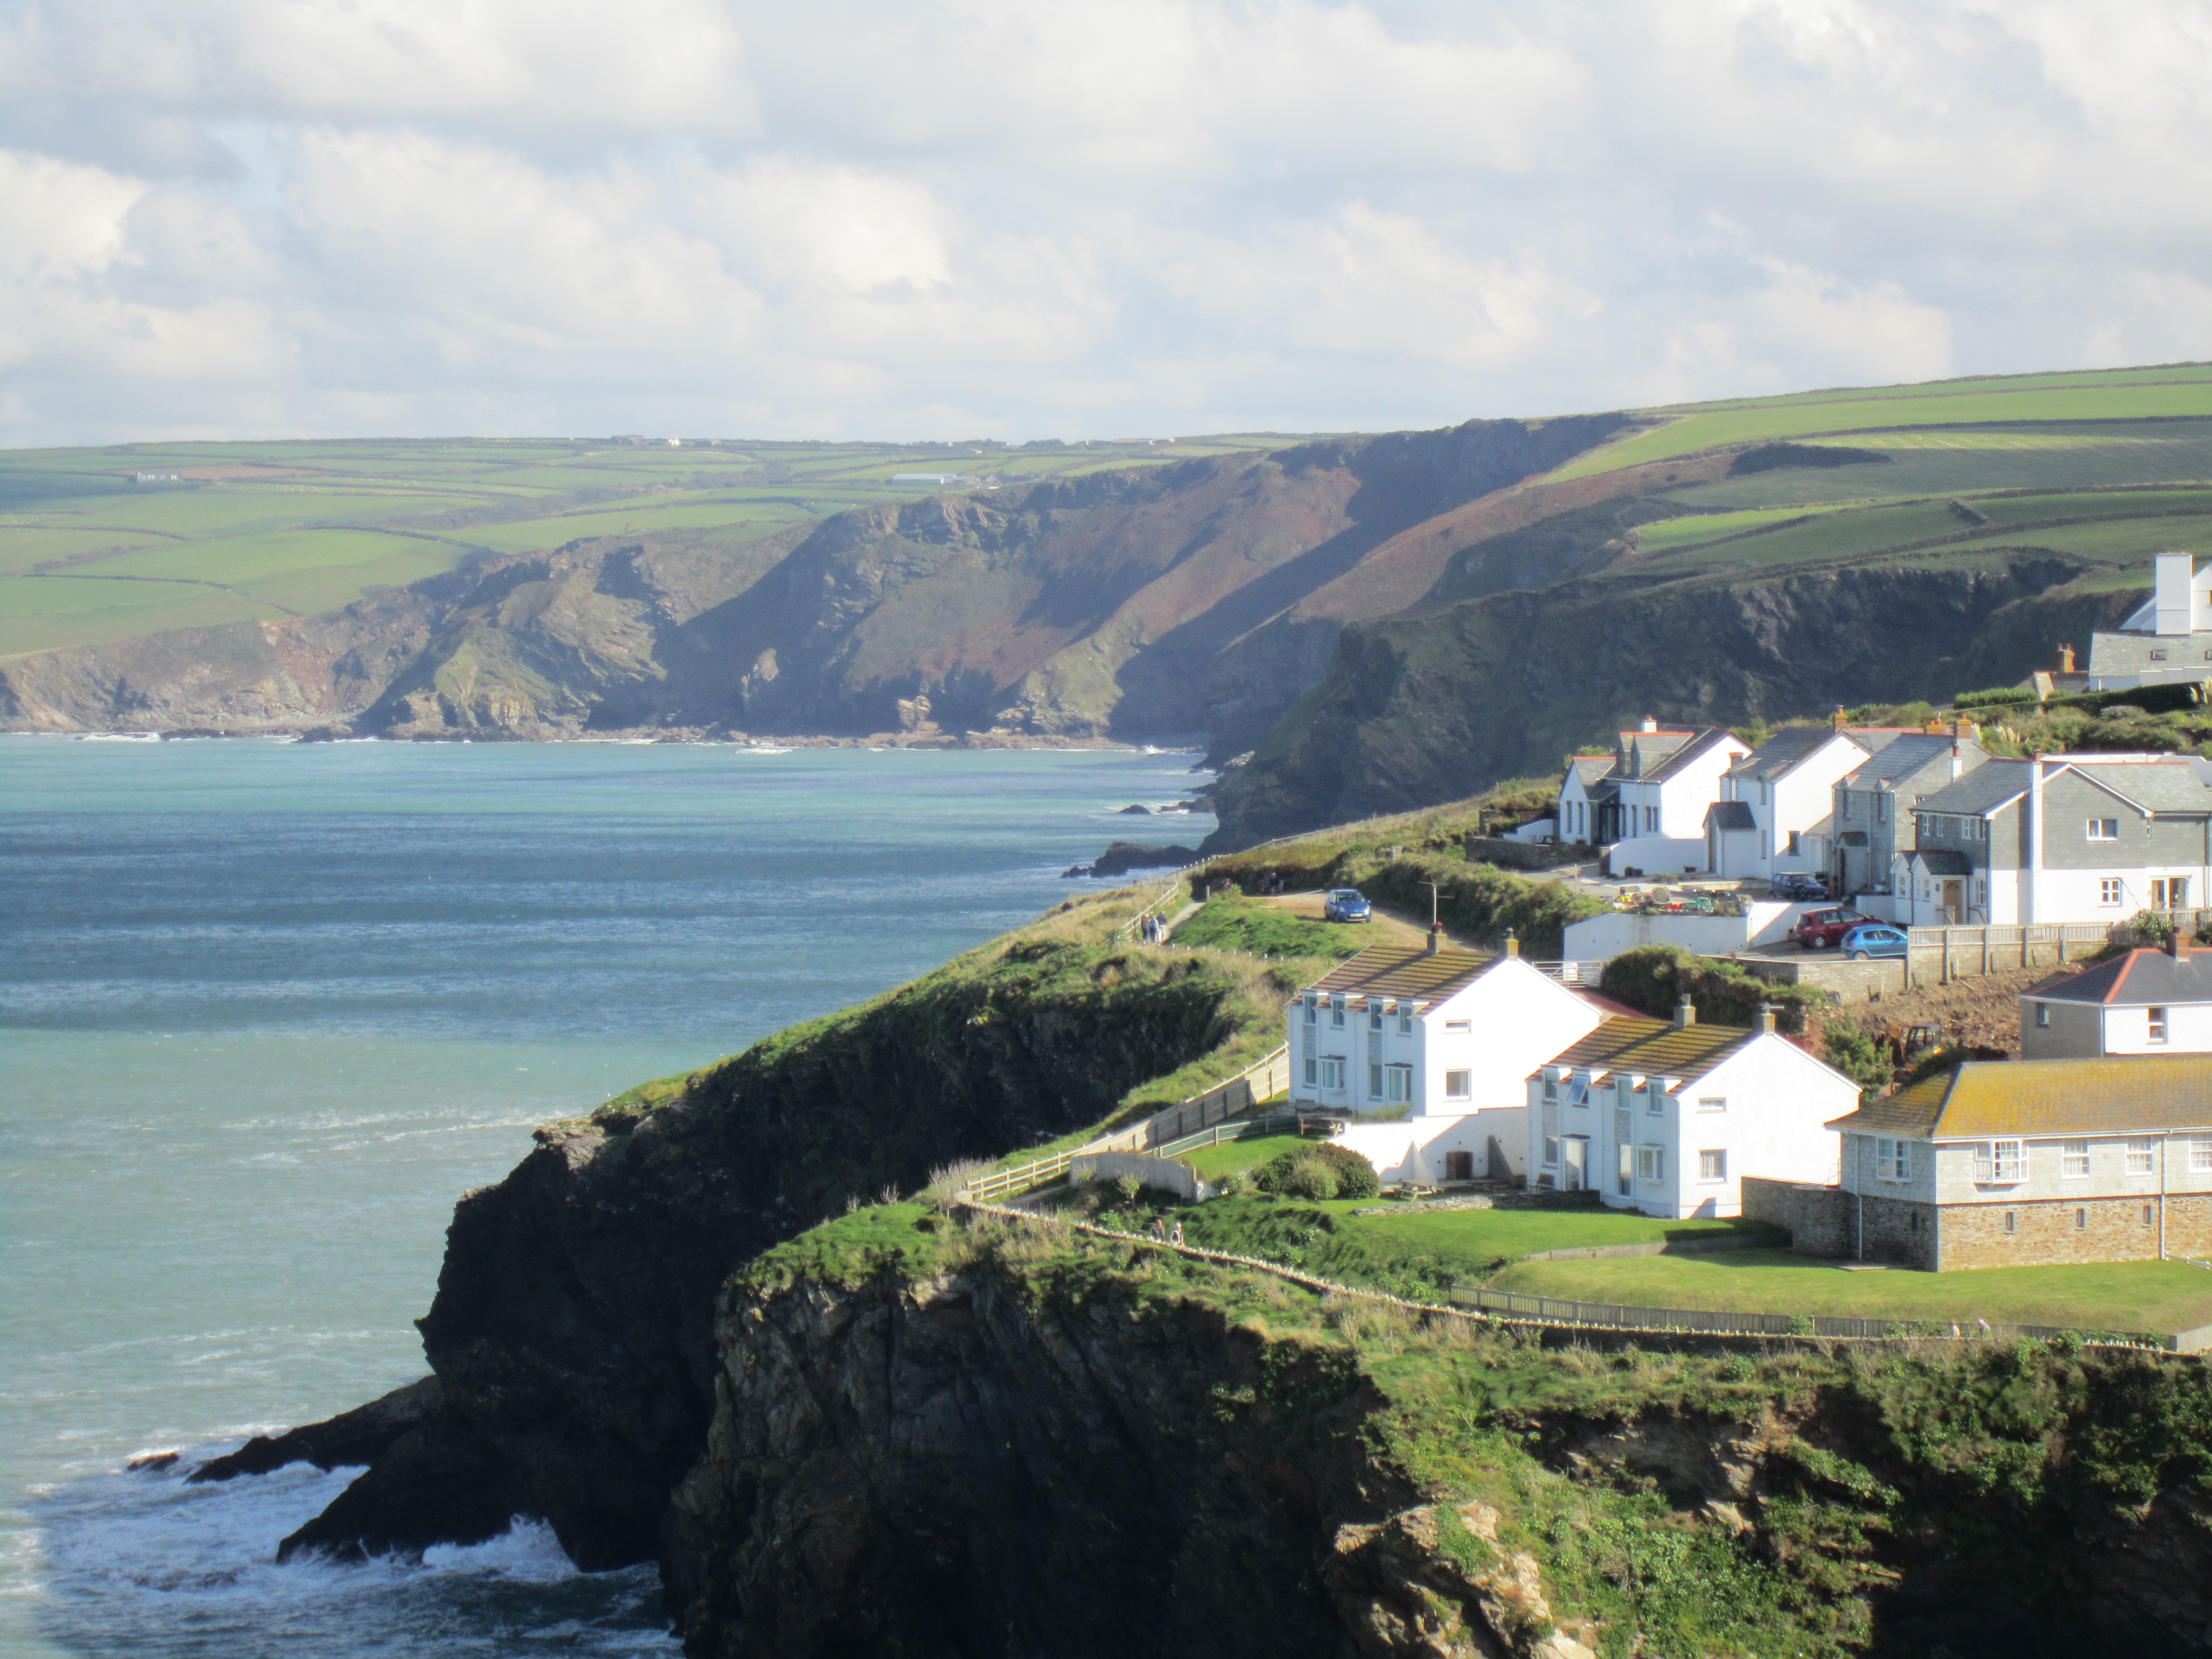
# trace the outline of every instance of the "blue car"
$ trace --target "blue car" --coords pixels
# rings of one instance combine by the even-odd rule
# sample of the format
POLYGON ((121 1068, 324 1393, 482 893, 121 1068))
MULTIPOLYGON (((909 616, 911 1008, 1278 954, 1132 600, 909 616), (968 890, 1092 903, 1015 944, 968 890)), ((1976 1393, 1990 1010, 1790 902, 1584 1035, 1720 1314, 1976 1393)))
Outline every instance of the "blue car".
POLYGON ((1908 939, 1906 933, 1896 927, 1881 925, 1865 925, 1852 929, 1843 936, 1840 944, 1842 952, 1855 961, 1881 957, 1904 957, 1907 955, 1908 939))
POLYGON ((1334 922, 1366 922, 1371 921, 1371 907, 1369 901, 1357 890, 1346 888, 1328 890, 1324 905, 1324 920, 1334 922))

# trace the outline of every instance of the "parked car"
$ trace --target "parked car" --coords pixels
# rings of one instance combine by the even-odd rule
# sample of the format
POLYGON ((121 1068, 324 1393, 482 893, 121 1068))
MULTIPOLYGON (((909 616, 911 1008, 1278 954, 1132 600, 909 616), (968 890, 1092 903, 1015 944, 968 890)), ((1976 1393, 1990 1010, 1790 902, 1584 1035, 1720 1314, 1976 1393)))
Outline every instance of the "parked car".
POLYGON ((1826 898, 1832 896, 1824 882, 1817 877, 1803 872, 1784 872, 1770 879, 1770 896, 1796 902, 1826 898))
POLYGON ((1789 934, 1802 949, 1815 950, 1834 947, 1844 936, 1856 927, 1872 922, 1875 919, 1847 907, 1832 907, 1807 912, 1799 918, 1789 934))
POLYGON ((1853 960, 1865 960, 1875 957, 1904 957, 1907 955, 1908 938, 1905 931, 1888 925, 1872 924, 1855 927, 1842 936, 1839 949, 1853 960))
POLYGON ((1370 902, 1357 890, 1346 888, 1328 890, 1324 905, 1324 920, 1334 922, 1366 922, 1371 920, 1370 902))

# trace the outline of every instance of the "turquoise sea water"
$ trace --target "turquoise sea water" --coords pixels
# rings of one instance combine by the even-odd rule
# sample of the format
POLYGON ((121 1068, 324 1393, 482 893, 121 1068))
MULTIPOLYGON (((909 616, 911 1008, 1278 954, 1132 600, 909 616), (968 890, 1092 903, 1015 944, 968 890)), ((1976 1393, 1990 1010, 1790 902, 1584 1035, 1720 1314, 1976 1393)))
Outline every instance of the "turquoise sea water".
MULTIPOLYGON (((413 1565, 274 1566, 274 1545, 349 1478, 301 1469, 198 1488, 128 1461, 167 1449, 197 1457, 257 1431, 326 1416, 422 1373, 411 1320, 428 1306, 453 1200, 515 1163, 533 1126, 888 988, 1034 915, 1072 890, 1058 873, 1129 827, 1116 808, 1186 793, 1192 756, 1100 752, 750 751, 726 746, 88 742, 0 738, 0 1655, 669 1654, 651 1571, 577 1576, 539 1528, 413 1565)), ((1194 841, 1211 821, 1176 817, 1139 827, 1160 841, 1194 841)))

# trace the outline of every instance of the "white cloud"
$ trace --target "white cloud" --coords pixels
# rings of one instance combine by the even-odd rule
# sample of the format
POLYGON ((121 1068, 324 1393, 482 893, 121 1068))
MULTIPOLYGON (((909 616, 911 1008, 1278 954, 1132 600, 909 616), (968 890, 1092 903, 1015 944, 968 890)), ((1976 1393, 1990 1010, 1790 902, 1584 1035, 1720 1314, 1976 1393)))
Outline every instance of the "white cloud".
POLYGON ((2212 248, 2212 0, 2095 12, 2052 0, 26 0, 0 18, 0 441, 44 443, 225 432, 705 430, 899 436, 1374 428, 1844 382, 2203 355, 2212 335, 2202 273, 2212 248))

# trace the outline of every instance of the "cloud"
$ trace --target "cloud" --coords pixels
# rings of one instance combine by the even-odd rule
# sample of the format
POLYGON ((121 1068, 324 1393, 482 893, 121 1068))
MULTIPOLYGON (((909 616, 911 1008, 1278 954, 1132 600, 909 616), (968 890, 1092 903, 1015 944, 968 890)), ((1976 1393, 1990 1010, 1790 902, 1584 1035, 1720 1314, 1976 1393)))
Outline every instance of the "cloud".
POLYGON ((117 0, 96 8, 23 0, 0 20, 0 441, 24 444, 271 433, 664 430, 823 436, 1029 435, 1396 427, 1850 382, 2202 355, 2212 333, 2204 283, 2212 166, 2212 0, 2171 0, 2106 16, 2050 0, 117 0))

